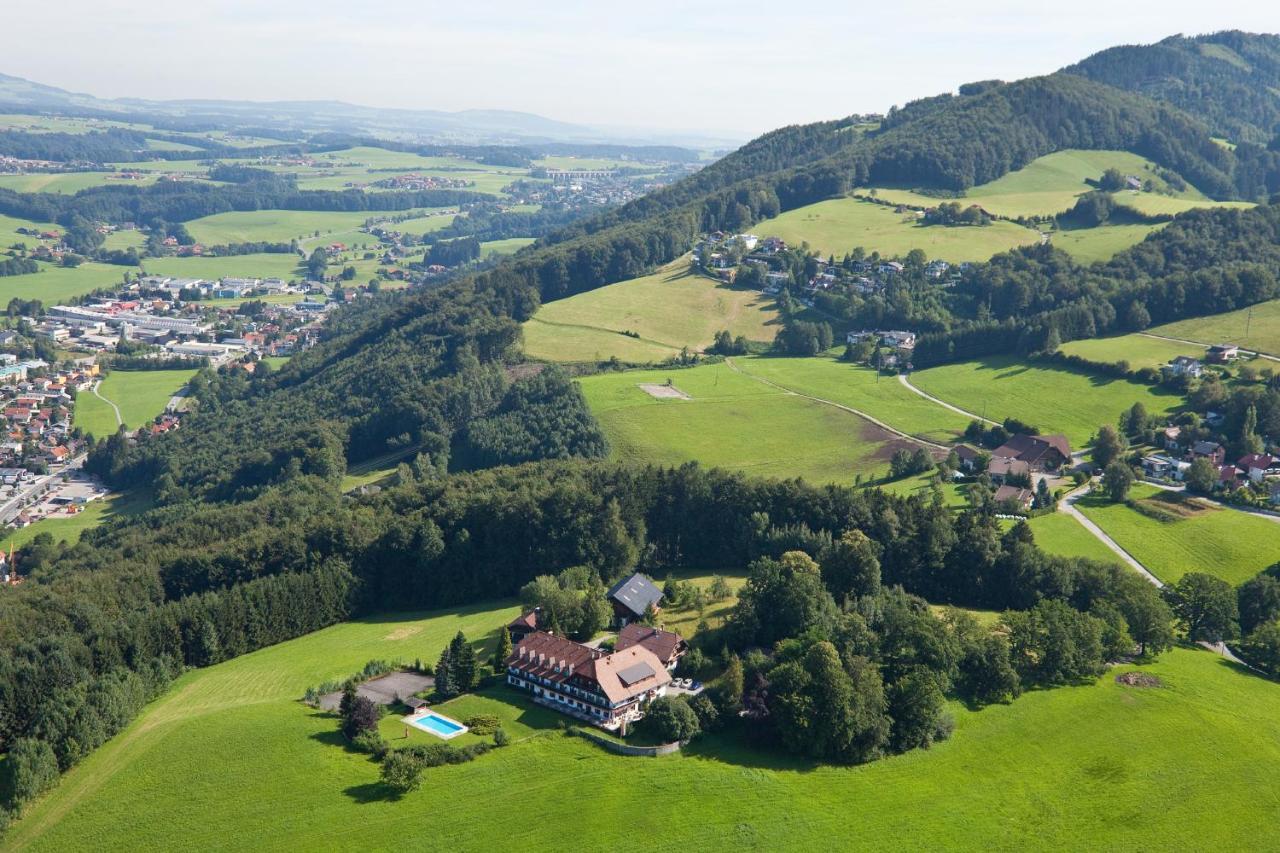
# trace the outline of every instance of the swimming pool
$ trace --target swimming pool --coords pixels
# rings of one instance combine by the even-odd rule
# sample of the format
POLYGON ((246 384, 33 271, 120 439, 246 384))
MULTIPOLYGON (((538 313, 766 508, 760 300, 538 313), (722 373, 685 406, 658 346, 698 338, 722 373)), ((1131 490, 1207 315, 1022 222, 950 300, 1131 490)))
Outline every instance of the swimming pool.
POLYGON ((405 718, 406 723, 444 739, 449 739, 465 733, 468 729, 465 725, 432 711, 428 711, 419 715, 405 718))

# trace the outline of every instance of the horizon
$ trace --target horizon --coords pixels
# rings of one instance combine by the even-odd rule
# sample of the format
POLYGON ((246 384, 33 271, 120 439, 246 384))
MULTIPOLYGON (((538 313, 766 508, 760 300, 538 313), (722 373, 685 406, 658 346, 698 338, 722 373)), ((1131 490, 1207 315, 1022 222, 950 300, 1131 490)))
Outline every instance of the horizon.
MULTIPOLYGON (((484 110, 518 112, 585 127, 631 132, 719 135, 744 141, 779 127, 881 111, 983 79, 1011 80, 1053 72, 1106 48, 1231 29, 1265 32, 1275 18, 1248 2, 1219 4, 1213 10, 1181 0, 1161 8, 1161 31, 1151 31, 1147 15, 1090 1, 1046 14, 1003 0, 976 13, 932 9, 918 0, 861 13, 826 2, 811 2, 784 20, 771 19, 764 4, 704 7, 686 11, 665 0, 643 22, 617 9, 599 10, 578 1, 532 15, 506 0, 484 13, 452 7, 439 14, 395 0, 378 4, 379 20, 351 21, 344 7, 330 2, 296 5, 290 0, 262 11, 241 0, 226 0, 198 16, 182 10, 155 10, 143 19, 127 19, 83 0, 54 2, 64 49, 52 53, 36 38, 9 45, 4 73, 41 84, 109 99, 281 102, 336 101, 372 108, 453 112, 484 110), (432 20, 437 29, 418 32, 404 18, 432 20), (848 32, 855 37, 826 45, 823 36, 848 32), (437 91, 429 87, 443 69, 451 74, 437 91), (127 42, 146 43, 147 51, 120 51, 127 42), (399 66, 384 68, 389 51, 399 66), (635 60, 656 55, 660 65, 635 60), (573 92, 559 88, 568 79, 573 92)), ((16 31, 39 28, 49 17, 49 8, 23 6, 8 12, 16 31)))

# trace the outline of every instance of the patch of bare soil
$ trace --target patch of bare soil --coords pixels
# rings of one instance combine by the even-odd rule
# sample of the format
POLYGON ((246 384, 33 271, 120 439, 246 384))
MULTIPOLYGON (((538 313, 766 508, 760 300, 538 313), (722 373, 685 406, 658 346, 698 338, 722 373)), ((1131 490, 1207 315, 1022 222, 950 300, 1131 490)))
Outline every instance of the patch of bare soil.
POLYGON ((688 400, 692 398, 686 393, 671 385, 643 383, 638 386, 641 390, 653 397, 661 399, 679 399, 688 400))
POLYGON ((1159 678, 1144 672, 1130 671, 1116 676, 1115 681, 1121 685, 1140 688, 1154 688, 1164 686, 1159 678))

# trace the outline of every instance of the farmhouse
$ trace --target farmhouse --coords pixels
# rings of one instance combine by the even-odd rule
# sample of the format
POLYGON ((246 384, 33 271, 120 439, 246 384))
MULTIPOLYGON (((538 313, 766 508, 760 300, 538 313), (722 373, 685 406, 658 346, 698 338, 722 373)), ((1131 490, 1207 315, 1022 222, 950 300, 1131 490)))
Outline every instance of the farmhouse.
POLYGON ((1022 511, 1026 511, 1030 508, 1033 498, 1033 494, 1029 489, 1008 485, 1000 485, 994 495, 994 499, 997 504, 1009 504, 1022 511))
POLYGON ((528 692, 540 703, 608 729, 615 729, 642 716, 644 707, 653 699, 664 695, 672 677, 663 662, 647 647, 637 644, 611 654, 537 630, 525 637, 506 661, 508 684, 528 692))
POLYGON ((539 630, 539 625, 541 614, 541 608, 537 607, 523 614, 510 622, 506 627, 513 646, 518 644, 524 640, 526 636, 539 630))
POLYGON ((678 634, 632 622, 619 631, 615 646, 615 651, 622 651, 637 645, 643 646, 653 652, 669 671, 674 671, 680 659, 688 650, 687 642, 678 634))
POLYGON ((1206 360, 1212 363, 1226 363, 1239 357, 1239 349, 1236 345, 1222 344, 1209 346, 1206 356, 1206 360))
POLYGON ((1034 471, 1040 472, 1056 470, 1071 459, 1071 453, 1068 441, 1063 435, 1031 436, 1023 434, 1016 434, 1008 439, 1006 443, 992 452, 993 459, 1011 459, 1026 463, 1034 471))
POLYGON ((614 610, 614 623, 620 628, 643 617, 650 608, 655 612, 659 611, 662 593, 644 574, 635 573, 614 584, 607 592, 606 597, 614 610))
POLYGON ((971 472, 975 470, 981 457, 981 452, 974 448, 963 444, 959 444, 954 449, 962 469, 971 472))
POLYGON ((1186 356, 1178 356, 1170 362, 1170 363, 1165 369, 1168 373, 1174 376, 1188 376, 1194 378, 1200 378, 1204 372, 1204 366, 1199 360, 1186 356))
POLYGON ((1253 483, 1261 483, 1268 474, 1277 473, 1277 469, 1280 468, 1280 460, 1265 454, 1249 454, 1238 460, 1236 464, 1239 469, 1244 472, 1253 483))
POLYGON ((1031 473, 1031 466, 1027 463, 1019 460, 1006 457, 993 457, 989 462, 987 472, 992 480, 999 483, 1003 483, 1009 479, 1022 479, 1029 478, 1031 473))

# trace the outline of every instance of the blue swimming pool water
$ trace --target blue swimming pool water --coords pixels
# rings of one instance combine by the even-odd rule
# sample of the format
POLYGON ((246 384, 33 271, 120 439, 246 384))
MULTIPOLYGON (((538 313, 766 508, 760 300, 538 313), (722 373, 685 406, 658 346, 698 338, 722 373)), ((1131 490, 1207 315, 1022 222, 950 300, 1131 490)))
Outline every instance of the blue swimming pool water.
POLYGON ((463 732, 466 727, 432 713, 413 719, 414 725, 442 737, 448 737, 463 732))

